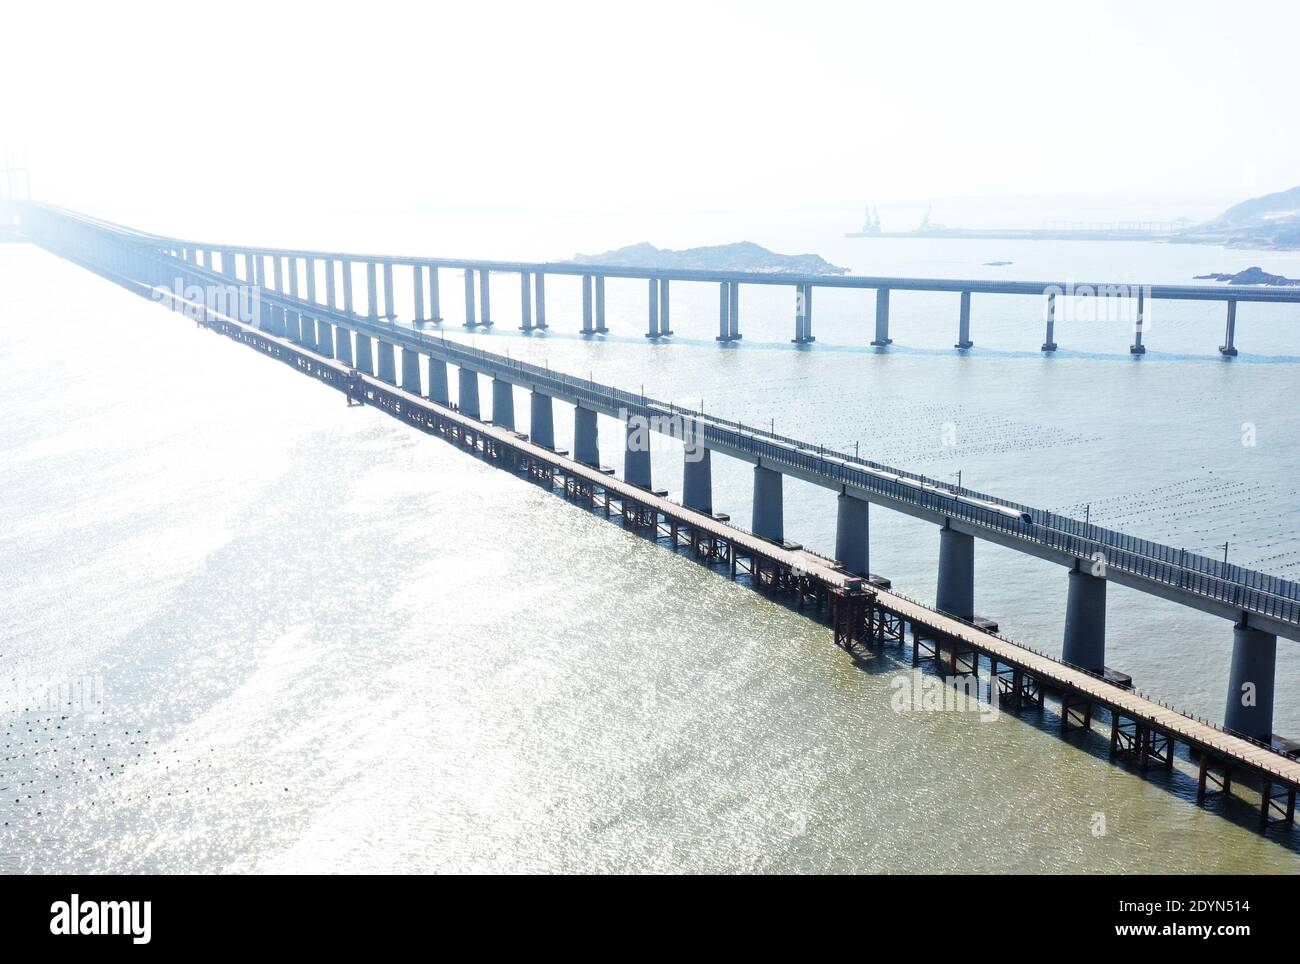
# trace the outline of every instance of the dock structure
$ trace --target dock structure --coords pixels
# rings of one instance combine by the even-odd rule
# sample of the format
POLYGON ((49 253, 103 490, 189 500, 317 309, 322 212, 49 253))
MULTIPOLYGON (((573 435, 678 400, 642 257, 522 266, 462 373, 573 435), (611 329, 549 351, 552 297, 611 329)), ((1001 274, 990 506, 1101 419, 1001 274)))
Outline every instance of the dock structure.
POLYGON ((976 345, 972 322, 973 296, 1030 296, 1043 301, 1044 338, 1031 340, 1047 356, 1058 350, 1057 325, 1071 305, 1087 301, 1126 316, 1122 322, 1132 325, 1128 353, 1138 359, 1147 353, 1148 316, 1153 301, 1221 302, 1225 308, 1224 340, 1216 348, 1225 359, 1237 356, 1238 303, 1300 304, 1300 287, 1153 284, 915 278, 856 275, 802 275, 797 273, 648 268, 567 262, 528 262, 439 257, 402 256, 214 244, 150 234, 52 206, 26 201, 12 205, 19 218, 31 222, 56 218, 91 225, 120 245, 176 256, 202 267, 219 268, 229 279, 262 285, 283 294, 297 295, 298 263, 325 264, 343 266, 344 312, 353 313, 352 266, 363 265, 363 317, 371 320, 408 321, 415 327, 442 324, 439 277, 441 271, 461 272, 464 282, 464 328, 491 327, 490 275, 516 275, 521 281, 520 331, 527 336, 546 329, 545 278, 571 277, 580 285, 582 309, 580 335, 606 334, 605 285, 608 279, 639 281, 648 285, 646 337, 654 342, 670 335, 670 283, 718 284, 720 291, 719 344, 740 340, 740 286, 783 286, 794 291, 793 343, 801 347, 812 343, 812 305, 814 288, 854 289, 874 293, 874 302, 863 302, 863 329, 871 331, 870 345, 882 350, 894 343, 890 295, 905 291, 955 294, 956 351, 967 351, 976 345), (393 279, 397 271, 410 273, 414 307, 409 318, 398 316, 393 279), (248 262, 271 260, 278 267, 273 279, 263 279, 247 269, 248 262), (278 266, 282 260, 291 263, 287 288, 283 286, 278 266))
MULTIPOLYGON (((1041 705, 1044 691, 1059 694, 1063 729, 1091 727, 1095 712, 1110 713, 1112 756, 1170 767, 1177 743, 1190 748, 1200 762, 1198 797, 1229 785, 1235 772, 1261 785, 1261 820, 1292 822, 1300 772, 1294 745, 1272 734, 1277 637, 1300 640, 1300 585, 1231 566, 817 446, 452 342, 369 315, 361 316, 288 292, 260 289, 254 318, 214 308, 204 295, 229 281, 223 256, 129 244, 92 221, 50 212, 25 227, 38 244, 139 293, 186 311, 203 325, 508 468, 690 553, 828 618, 838 644, 848 649, 910 642, 914 662, 929 658, 955 675, 988 669, 990 680, 1016 705, 1041 705), (1105 662, 1106 584, 1109 580, 1232 620, 1234 642, 1224 727, 1190 717, 1135 691, 1105 662), (1064 656, 1059 660, 1004 638, 974 611, 974 541, 978 537, 1068 567, 1064 656), (871 503, 931 521, 939 527, 940 559, 936 608, 911 601, 870 572, 867 529, 871 503), (831 560, 785 540, 781 481, 788 474, 837 492, 836 560, 831 560), (713 513, 710 464, 713 452, 740 458, 754 465, 754 510, 750 532, 713 513), (680 435, 684 443, 684 489, 681 503, 654 488, 646 432, 680 435), (627 423, 623 479, 598 464, 596 414, 627 423), (554 402, 575 406, 574 456, 554 448, 554 402), (516 431, 513 390, 529 390, 530 433, 516 431), (493 424, 480 417, 479 377, 492 378, 493 424), (450 399, 447 364, 457 365, 457 405, 450 399), (428 389, 421 387, 421 357, 428 360, 428 389)), ((230 272, 239 272, 242 258, 230 258, 230 272)), ((730 285, 724 285, 723 302, 731 307, 730 285)))

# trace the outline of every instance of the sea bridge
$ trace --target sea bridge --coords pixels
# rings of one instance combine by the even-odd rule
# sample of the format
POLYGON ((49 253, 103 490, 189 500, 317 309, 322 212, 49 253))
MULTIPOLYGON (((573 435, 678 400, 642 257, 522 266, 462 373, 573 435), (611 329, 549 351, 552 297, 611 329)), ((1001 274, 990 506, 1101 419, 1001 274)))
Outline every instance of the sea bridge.
POLYGON ((1042 704, 1043 690, 1060 693, 1062 728, 1091 727, 1094 706, 1111 713, 1111 753, 1172 767, 1174 745, 1180 740, 1199 755, 1201 794, 1216 780, 1227 790, 1234 769, 1260 777, 1262 822, 1274 814, 1291 822, 1300 774, 1293 743, 1272 734, 1277 636, 1300 641, 1300 585, 1238 567, 763 430, 445 340, 370 313, 362 314, 277 281, 268 288, 252 254, 243 264, 258 291, 259 317, 241 320, 177 293, 190 286, 209 288, 240 280, 233 260, 228 271, 185 254, 186 247, 55 209, 36 207, 25 213, 24 232, 36 243, 136 291, 195 313, 200 322, 429 431, 439 434, 575 498, 619 515, 627 526, 686 539, 698 558, 748 572, 756 585, 826 611, 839 643, 847 648, 911 640, 913 662, 928 658, 952 671, 978 674, 983 658, 996 685, 1017 703, 1042 704), (1106 582, 1112 581, 1233 621, 1233 655, 1223 728, 1187 716, 1137 693, 1105 665, 1106 582), (978 537, 1067 567, 1066 633, 1061 661, 1005 639, 973 611, 973 542, 978 537), (930 521, 939 528, 940 550, 936 608, 906 599, 869 569, 869 508, 872 503, 930 521), (837 493, 837 558, 828 560, 786 540, 782 507, 783 478, 789 474, 837 493), (754 466, 753 522, 748 533, 713 511, 710 461, 714 453, 741 459, 754 466), (682 499, 676 503, 654 488, 649 448, 633 443, 637 430, 677 431, 687 426, 682 499), (596 414, 612 416, 627 424, 623 479, 599 465, 596 414), (555 401, 574 406, 574 455, 554 448, 555 401), (529 433, 516 432, 514 389, 529 392, 529 433), (481 419, 479 377, 491 378, 492 422, 481 419), (451 394, 447 365, 457 367, 456 402, 451 394))

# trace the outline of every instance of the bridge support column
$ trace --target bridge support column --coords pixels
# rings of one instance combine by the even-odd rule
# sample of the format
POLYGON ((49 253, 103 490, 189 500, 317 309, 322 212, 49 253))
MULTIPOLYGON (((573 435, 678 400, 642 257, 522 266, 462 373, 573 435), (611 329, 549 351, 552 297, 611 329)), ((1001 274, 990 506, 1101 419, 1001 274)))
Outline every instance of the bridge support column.
POLYGON ((244 268, 244 280, 247 285, 260 284, 260 280, 257 275, 254 265, 254 256, 250 253, 244 253, 242 257, 244 268))
POLYGON ((318 303, 317 298, 316 273, 316 262, 314 258, 309 257, 304 259, 304 267, 306 286, 306 300, 314 304, 318 303))
POLYGON ((1094 673, 1103 673, 1105 664, 1106 585, 1106 580, 1075 568, 1068 573, 1068 591, 1062 657, 1064 662, 1094 673))
POLYGON ((473 269, 465 268, 464 275, 465 319, 463 327, 472 328, 477 324, 476 317, 474 275, 473 269))
POLYGON ((491 327, 493 323, 490 319, 490 271, 483 267, 479 272, 480 304, 479 324, 484 327, 491 327))
POLYGON ((286 309, 284 313, 285 330, 285 336, 295 344, 302 344, 302 321, 298 313, 294 311, 286 309))
POLYGON ((970 338, 970 313, 971 291, 962 291, 960 299, 959 332, 959 338, 954 347, 963 350, 971 348, 973 344, 970 338))
POLYGON ((521 281, 521 331, 530 332, 533 328, 530 277, 528 271, 521 271, 520 277, 521 281))
POLYGON ((876 302, 875 327, 875 336, 870 345, 878 347, 883 347, 893 342, 889 334, 889 300, 890 290, 886 288, 877 289, 876 302))
POLYGON ((837 498, 836 558, 848 571, 861 576, 869 576, 869 503, 843 492, 837 498))
POLYGON ((946 614, 969 621, 974 620, 973 536, 953 530, 946 522, 940 533, 939 569, 936 607, 946 614))
POLYGON ((382 339, 377 339, 378 378, 391 385, 397 385, 395 355, 395 346, 391 343, 387 342, 382 339))
POLYGON ((374 375, 374 364, 372 350, 372 340, 370 335, 359 330, 356 334, 356 356, 354 366, 357 370, 370 375, 374 375))
POLYGON ((1041 347, 1042 352, 1054 352, 1058 347, 1054 339, 1054 329, 1057 299, 1057 295, 1054 291, 1047 294, 1045 309, 1046 317, 1046 329, 1045 340, 1041 347))
POLYGON ((418 351, 408 347, 401 347, 402 366, 401 387, 406 391, 418 396, 422 396, 420 373, 420 355, 418 351))
POLYGON ((439 273, 438 265, 428 265, 428 272, 430 315, 428 320, 435 324, 441 324, 443 320, 441 315, 440 306, 439 273))
POLYGON ((1146 353, 1146 348, 1143 342, 1143 336, 1145 309, 1145 294, 1142 288, 1138 288, 1136 315, 1134 330, 1134 341, 1130 348, 1130 353, 1134 355, 1142 355, 1146 353))
POLYGON ((728 282, 721 282, 720 290, 719 334, 715 340, 722 342, 730 341, 730 307, 729 286, 728 282))
POLYGON ((428 396, 431 401, 449 407, 450 403, 447 366, 445 360, 430 356, 428 367, 428 396))
POLYGON ((418 264, 412 268, 413 290, 413 302, 414 306, 413 325, 422 326, 426 320, 424 313, 425 308, 424 287, 424 267, 418 264))
POLYGON ((574 412, 574 459, 580 463, 599 468, 598 423, 597 414, 594 410, 576 406, 574 412))
POLYGON ((299 297, 299 281, 298 260, 290 256, 287 260, 286 270, 288 285, 288 295, 295 299, 299 297))
POLYGON ((605 276, 597 275, 594 279, 594 297, 595 305, 594 332, 602 334, 607 333, 605 305, 605 276))
POLYGON ((752 530, 755 535, 778 542, 783 542, 783 486, 781 473, 757 464, 754 469, 753 482, 752 530))
POLYGON ((515 429, 513 384, 499 378, 492 378, 492 423, 497 426, 505 427, 511 430, 515 429))
POLYGON ((1233 648, 1224 722, 1225 729, 1267 743, 1272 740, 1275 670, 1277 639, 1275 635, 1252 628, 1242 622, 1233 627, 1233 648))
POLYGON ((668 336, 672 334, 670 323, 670 298, 669 279, 663 277, 659 282, 659 332, 661 336, 668 336))
POLYGON ((659 307, 658 284, 656 279, 650 278, 648 284, 648 329, 645 337, 656 338, 660 336, 659 325, 659 307))
POLYGON ((328 259, 324 262, 325 270, 325 302, 328 307, 333 310, 338 310, 337 298, 336 279, 336 262, 328 259))
POLYGON ((383 317, 390 321, 394 321, 396 317, 394 290, 393 265, 386 261, 383 266, 383 273, 385 304, 385 309, 383 317))
POLYGON ((285 293, 283 263, 282 259, 277 255, 272 257, 273 281, 273 290, 281 294, 285 293))
POLYGON ((314 351, 318 351, 317 340, 317 332, 316 319, 304 314, 301 317, 301 341, 304 346, 314 351))
POLYGON ((335 357, 340 361, 352 366, 353 362, 352 337, 351 331, 340 326, 336 326, 335 333, 335 357))
POLYGON ((480 418, 478 373, 461 366, 458 370, 459 405, 461 413, 476 419, 480 418))
POLYGON ((317 319, 317 332, 316 351, 327 358, 335 358, 334 336, 333 327, 330 323, 321 319, 317 319))
POLYGON ((535 444, 548 449, 555 449, 553 410, 552 398, 534 390, 530 393, 530 440, 535 444))
POLYGON ((366 262, 367 310, 368 317, 372 320, 377 320, 379 316, 378 305, 378 289, 376 265, 372 262, 366 262))
POLYGON ((796 288, 795 336, 791 341, 796 344, 802 344, 816 341, 812 333, 812 284, 800 284, 796 288))
POLYGON ((1230 298, 1227 302, 1227 312, 1224 344, 1219 347, 1221 354, 1228 356, 1235 356, 1239 353, 1235 347, 1235 336, 1237 301, 1230 298))
POLYGON ((351 261, 346 259, 341 262, 341 271, 343 295, 343 311, 350 315, 354 314, 353 285, 353 265, 351 261))
POLYGON ((541 272, 537 272, 534 281, 535 319, 535 327, 544 330, 548 327, 546 322, 545 309, 545 285, 544 281, 545 275, 541 272))
POLYGON ((592 316, 592 298, 593 280, 591 276, 585 274, 582 279, 582 328, 581 333, 585 335, 593 333, 592 316))
POLYGON ((711 451, 698 442, 695 446, 687 446, 684 453, 683 476, 683 504, 689 508, 712 515, 711 462, 711 451))
POLYGON ((624 465, 624 480, 629 483, 648 490, 652 487, 652 473, 650 443, 650 430, 644 416, 633 415, 629 417, 626 423, 624 465))
POLYGON ((739 282, 731 282, 729 286, 729 308, 728 312, 729 322, 728 340, 738 340, 742 337, 739 331, 739 282))

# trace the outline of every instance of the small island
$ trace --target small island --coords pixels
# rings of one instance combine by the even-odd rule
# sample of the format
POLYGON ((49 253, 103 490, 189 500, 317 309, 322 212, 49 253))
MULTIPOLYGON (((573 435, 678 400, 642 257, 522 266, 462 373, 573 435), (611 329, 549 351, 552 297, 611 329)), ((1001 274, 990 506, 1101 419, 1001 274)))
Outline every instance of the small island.
POLYGON ((1211 280, 1225 282, 1231 285, 1257 285, 1290 286, 1300 285, 1300 279, 1293 279, 1263 271, 1259 266, 1253 266, 1234 274, 1216 273, 1194 276, 1194 280, 1211 280))
POLYGON ((677 250, 660 249, 646 241, 594 255, 579 254, 567 263, 622 267, 692 270, 715 270, 812 275, 840 275, 848 273, 848 269, 833 265, 816 254, 785 255, 773 252, 753 242, 742 242, 677 250))

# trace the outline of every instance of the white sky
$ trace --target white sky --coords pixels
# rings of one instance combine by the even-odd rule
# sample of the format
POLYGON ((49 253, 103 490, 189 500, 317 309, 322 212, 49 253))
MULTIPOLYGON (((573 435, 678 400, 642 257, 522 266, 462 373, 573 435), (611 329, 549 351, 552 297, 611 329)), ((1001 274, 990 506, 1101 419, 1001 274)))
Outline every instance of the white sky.
POLYGON ((418 204, 595 211, 974 196, 1048 195, 1240 198, 1300 184, 1300 124, 1296 124, 1298 3, 1009 3, 615 2, 267 4, 76 4, 42 1, 6 5, 0 37, 0 147, 29 150, 37 196, 94 210, 119 211, 202 195, 205 202, 308 204, 324 196, 341 208, 418 204))

